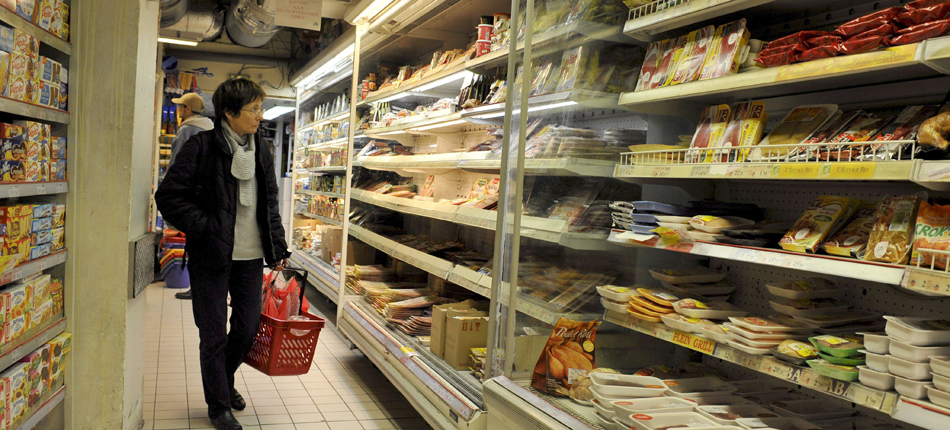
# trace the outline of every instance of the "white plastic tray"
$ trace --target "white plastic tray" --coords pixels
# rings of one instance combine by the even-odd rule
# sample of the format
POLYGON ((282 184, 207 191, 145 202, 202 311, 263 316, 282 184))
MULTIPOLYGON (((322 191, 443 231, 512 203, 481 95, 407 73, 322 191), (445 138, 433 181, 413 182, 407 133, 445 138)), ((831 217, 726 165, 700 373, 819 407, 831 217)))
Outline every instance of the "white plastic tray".
POLYGON ((688 427, 701 427, 697 424, 709 424, 704 428, 717 426, 715 422, 696 412, 676 412, 674 413, 640 414, 634 414, 630 417, 634 428, 638 430, 651 430, 678 425, 685 425, 688 427))
POLYGON ((730 338, 729 340, 737 342, 747 347, 762 349, 770 349, 780 344, 785 340, 757 340, 745 338, 735 330, 730 330, 729 334, 730 338))
POLYGON ((597 404, 606 405, 616 400, 625 400, 625 397, 613 396, 607 396, 600 392, 597 386, 591 386, 590 389, 592 394, 594 398, 592 403, 597 404))
POLYGON ((708 297, 710 296, 725 295, 731 294, 737 287, 724 280, 718 282, 705 284, 699 283, 680 284, 676 285, 665 282, 661 282, 663 287, 675 293, 686 294, 696 294, 708 297))
POLYGON ((805 299, 834 298, 843 296, 848 291, 842 288, 836 287, 831 283, 820 278, 810 278, 803 281, 811 284, 804 290, 794 281, 789 281, 781 285, 766 284, 768 291, 775 296, 788 299, 805 299))
POLYGON ((769 380, 748 380, 746 381, 730 381, 730 384, 737 387, 736 395, 743 396, 748 395, 787 392, 791 391, 788 387, 774 383, 769 380))
POLYGON ((683 321, 686 317, 673 313, 675 314, 666 314, 661 316, 660 318, 663 323, 669 327, 677 330, 689 333, 703 334, 702 327, 714 325, 717 323, 704 319, 699 319, 699 321, 694 323, 687 321, 683 321))
POLYGON ((931 381, 918 381, 905 378, 895 375, 895 384, 894 389, 900 394, 904 396, 919 400, 927 398, 927 387, 934 387, 931 381))
MULTIPOLYGON (((821 327, 821 328, 830 327, 837 329, 846 325, 866 322, 869 321, 880 320, 881 315, 875 313, 856 310, 850 310, 825 313, 813 316, 794 316, 796 320, 821 327)), ((850 334, 855 332, 855 328, 849 328, 850 334)), ((862 329, 867 329, 867 327, 862 326, 862 329)))
POLYGON ((927 387, 926 389, 928 396, 929 400, 933 403, 939 406, 946 408, 950 408, 950 393, 940 390, 935 387, 927 387))
POLYGON ((708 267, 700 266, 694 266, 694 267, 682 269, 669 269, 676 273, 667 273, 663 270, 650 270, 651 275, 658 281, 665 282, 676 285, 680 284, 697 283, 714 283, 725 279, 726 275, 708 267))
POLYGON ((925 329, 920 323, 934 319, 930 318, 898 317, 890 316, 884 316, 888 321, 885 330, 888 335, 893 338, 912 345, 923 346, 950 345, 950 330, 925 329))
POLYGON ((802 418, 810 422, 851 416, 853 412, 850 410, 840 408, 835 405, 825 401, 813 399, 803 400, 781 402, 772 402, 771 406, 775 412, 782 416, 802 418))
POLYGON ((930 357, 930 362, 933 373, 935 373, 944 376, 950 377, 950 357, 944 356, 934 357, 930 357))
POLYGON ((738 389, 716 377, 703 377, 701 378, 679 379, 665 381, 669 388, 669 393, 673 396, 681 398, 693 399, 713 396, 730 395, 738 389))
POLYGON ((864 341, 865 349, 870 352, 876 354, 885 354, 889 353, 890 338, 886 333, 876 332, 862 332, 857 334, 864 336, 864 341))
POLYGON ((736 421, 740 428, 745 429, 791 430, 789 429, 809 430, 821 430, 823 428, 800 418, 780 417, 778 418, 741 418, 736 421))
POLYGON ((917 381, 921 381, 930 380, 932 371, 929 363, 916 363, 896 357, 892 355, 888 355, 888 369, 891 374, 917 381))
POLYGON ((590 373, 589 378, 600 394, 607 396, 630 398, 637 398, 658 397, 663 395, 667 391, 667 386, 663 381, 658 378, 644 376, 601 373, 590 373))
POLYGON ((624 287, 609 285, 605 286, 598 286, 597 289, 598 293, 603 297, 618 302, 629 302, 633 296, 638 296, 639 294, 636 290, 637 287, 624 287))
POLYGON ((844 305, 812 309, 798 309, 786 303, 775 301, 770 301, 770 306, 778 312, 795 317, 812 317, 822 315, 830 315, 850 309, 850 305, 844 305))
POLYGON ((866 365, 871 369, 878 372, 889 372, 889 364, 890 356, 887 354, 877 354, 863 349, 858 351, 865 354, 866 361, 866 365))
POLYGON ((748 312, 740 309, 727 302, 701 302, 709 309, 693 308, 687 308, 682 306, 688 302, 686 301, 694 302, 694 299, 685 299, 674 303, 673 306, 677 313, 694 318, 701 318, 721 320, 726 320, 730 317, 742 317, 748 314, 748 312))
POLYGON ((892 339, 889 345, 889 351, 892 356, 905 360, 917 363, 929 363, 931 356, 941 356, 950 355, 950 346, 936 346, 930 347, 914 346, 900 341, 896 339, 892 339))
POLYGON ((594 406, 595 412, 601 417, 605 419, 605 422, 611 423, 616 416, 616 415, 614 410, 605 408, 599 403, 595 403, 594 406))
POLYGON ((932 381, 938 389, 946 392, 950 392, 950 378, 936 373, 932 373, 932 381))
POLYGON ((601 297, 601 303, 605 309, 611 310, 617 312, 626 313, 629 306, 628 302, 617 302, 608 299, 604 297, 601 297))
POLYGON ((697 406, 696 411, 713 421, 720 424, 733 426, 737 424, 735 419, 722 418, 714 414, 734 414, 744 418, 778 418, 779 416, 774 412, 757 405, 733 405, 729 406, 723 405, 714 405, 710 406, 697 406))
POLYGON ((711 326, 702 328, 699 334, 707 338, 717 342, 723 343, 727 343, 730 338, 727 331, 724 333, 719 330, 723 325, 711 326))
POLYGON ((878 372, 866 366, 856 366, 859 370, 859 379, 861 383, 870 387, 886 391, 893 390, 894 386, 894 376, 887 372, 878 372))
POLYGON ((749 354, 758 355, 762 355, 770 353, 770 348, 758 348, 746 345, 741 342, 734 339, 727 340, 728 345, 738 350, 749 354))
POLYGON ((733 317, 729 320, 736 326, 748 330, 759 332, 786 333, 808 333, 818 328, 817 326, 797 321, 784 321, 778 322, 773 320, 775 318, 751 317, 735 318, 733 317))
POLYGON ((646 414, 657 413, 691 412, 696 407, 696 403, 690 400, 673 397, 657 397, 655 398, 629 399, 616 401, 612 402, 614 411, 617 415, 617 418, 629 425, 633 425, 628 415, 642 413, 646 414))
POLYGON ((777 340, 779 341, 789 339, 804 339, 804 336, 789 332, 762 332, 748 329, 746 327, 731 323, 724 323, 723 325, 728 328, 730 333, 735 332, 743 337, 747 339, 760 340, 777 340))

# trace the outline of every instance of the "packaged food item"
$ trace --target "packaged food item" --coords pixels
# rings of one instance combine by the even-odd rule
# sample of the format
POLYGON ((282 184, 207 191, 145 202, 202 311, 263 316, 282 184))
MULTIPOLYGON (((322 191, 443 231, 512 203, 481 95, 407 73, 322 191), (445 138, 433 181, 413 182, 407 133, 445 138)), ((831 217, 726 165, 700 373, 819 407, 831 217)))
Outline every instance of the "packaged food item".
POLYGON ((4 139, 4 140, 21 141, 27 140, 27 134, 26 130, 22 127, 18 125, 6 123, 0 123, 0 138, 4 139))
POLYGON ((787 362, 798 365, 804 365, 807 360, 818 358, 818 351, 812 344, 798 340, 788 339, 783 341, 771 351, 775 357, 787 362))
POLYGON ((608 374, 615 375, 620 373, 615 370, 606 368, 599 368, 595 369, 592 369, 588 374, 577 379, 571 388, 570 391, 569 397, 575 400, 583 403, 590 402, 594 399, 594 396, 590 389, 594 384, 591 378, 592 375, 597 374, 608 374))
POLYGON ((757 332, 773 332, 777 333, 804 332, 816 329, 816 326, 796 321, 787 317, 783 318, 771 317, 767 318, 759 317, 743 317, 739 318, 733 317, 729 317, 730 321, 738 327, 757 332))
POLYGON ((947 18, 950 13, 950 5, 937 0, 919 0, 905 5, 902 12, 896 18, 897 22, 906 27, 912 27, 926 23, 947 18))
POLYGON ((783 66, 795 63, 799 61, 800 52, 795 50, 787 50, 789 51, 779 52, 772 54, 766 53, 764 54, 760 53, 754 61, 766 68, 771 68, 783 66))
POLYGON ((902 7, 891 7, 850 21, 839 26, 834 33, 845 38, 849 38, 855 36, 893 21, 900 13, 902 7))
POLYGON ((872 35, 861 38, 853 38, 841 43, 838 48, 841 53, 847 55, 854 55, 870 51, 886 45, 888 38, 887 36, 879 35, 872 35))
POLYGON ((560 317, 555 325, 534 370, 532 378, 532 386, 540 391, 557 396, 568 397, 572 386, 577 379, 586 375, 595 367, 595 343, 596 331, 601 321, 583 322, 575 321, 560 317))
POLYGON ((862 39, 874 36, 889 36, 897 31, 898 27, 894 24, 889 22, 881 25, 877 27, 872 28, 865 31, 852 37, 852 39, 862 39))
MULTIPOLYGON (((740 130, 738 143, 743 149, 734 152, 730 152, 728 162, 745 162, 751 149, 749 147, 757 145, 762 139, 762 137, 768 117, 765 111, 765 106, 764 102, 749 102, 745 103, 741 103, 734 108, 733 121, 740 120, 740 130)), ((727 146, 724 142, 723 146, 727 146)))
POLYGON ((768 44, 768 48, 771 49, 782 46, 791 45, 797 45, 816 38, 829 36, 833 33, 822 31, 804 31, 792 34, 773 41, 768 44))
POLYGON ((710 233, 718 234, 724 229, 738 227, 755 225, 755 222, 744 218, 727 216, 722 217, 707 215, 699 215, 692 218, 689 223, 692 227, 698 230, 710 233))
MULTIPOLYGON (((697 128, 690 145, 690 149, 697 148, 711 148, 716 146, 718 140, 724 132, 730 115, 731 110, 728 105, 716 105, 705 108, 702 112, 697 128)), ((712 151, 690 151, 688 158, 693 162, 705 162, 711 159, 713 155, 712 151)))
POLYGON ((658 61, 657 66, 650 83, 650 88, 656 88, 665 85, 668 77, 672 72, 672 68, 674 64, 676 52, 684 47, 687 41, 687 35, 678 38, 672 39, 669 43, 665 45, 662 57, 658 61))
POLYGON ((648 46, 643 64, 641 67, 637 84, 635 91, 653 88, 652 84, 653 78, 667 45, 671 41, 667 40, 653 42, 648 46))
POLYGON ((820 196, 814 201, 802 216, 782 239, 778 242, 782 248, 791 251, 815 253, 826 237, 835 233, 854 211, 857 203, 855 200, 843 197, 831 196, 820 196))
POLYGON ((859 372, 857 368, 851 366, 837 365, 822 359, 815 359, 813 360, 808 360, 807 363, 814 371, 820 375, 828 377, 833 379, 851 382, 856 381, 859 376, 859 372))
POLYGON ((757 148, 753 153, 752 160, 773 159, 780 159, 787 155, 795 147, 791 146, 802 142, 825 124, 837 110, 837 105, 810 105, 797 107, 790 112, 777 127, 775 127, 769 135, 758 144, 763 148, 757 148))
POLYGON ((804 44, 810 49, 821 47, 836 47, 842 40, 841 36, 830 34, 824 34, 826 35, 817 36, 804 40, 804 44))
MULTIPOLYGON (((942 20, 921 24, 898 31, 898 35, 891 38, 888 43, 892 46, 902 45, 920 42, 931 38, 943 36, 950 32, 950 20, 944 19, 942 20)), ((950 4, 946 4, 946 8, 950 11, 950 4)))
POLYGON ((834 57, 840 54, 841 52, 837 45, 825 45, 808 49, 798 54, 797 59, 802 62, 814 61, 815 60, 834 57))
POLYGON ((918 146, 916 150, 918 158, 933 159, 941 159, 946 156, 950 143, 947 139, 950 135, 950 111, 943 107, 938 114, 924 121, 919 129, 917 138, 918 146))
POLYGON ((860 258, 863 254, 866 248, 870 234, 875 222, 875 215, 877 207, 877 203, 873 202, 861 202, 854 214, 846 226, 823 243, 824 250, 830 254, 843 256, 860 258))
POLYGON ((804 280, 794 281, 790 281, 780 284, 766 284, 768 291, 774 295, 780 297, 793 300, 808 299, 819 299, 840 296, 846 291, 825 278, 813 277, 804 280))
POLYGON ((690 268, 678 269, 664 269, 650 270, 651 275, 656 279, 660 281, 676 285, 694 283, 710 283, 722 281, 726 275, 713 269, 703 266, 695 266, 690 268))
POLYGON ((906 264, 910 256, 912 235, 915 227, 916 216, 920 198, 915 195, 888 198, 881 202, 875 215, 876 219, 875 224, 870 233, 866 252, 862 260, 869 261, 887 262, 897 264, 906 264))
POLYGON ((950 205, 931 204, 926 201, 922 201, 918 211, 910 264, 929 268, 946 269, 949 256, 927 252, 927 250, 934 250, 945 251, 950 249, 950 205))
POLYGON ((862 354, 858 351, 864 347, 862 340, 854 336, 842 337, 830 335, 823 335, 809 338, 809 341, 822 353, 836 357, 846 358, 847 357, 856 357, 862 354))
POLYGON ((689 37, 692 43, 688 52, 678 68, 674 77, 673 84, 688 83, 699 79, 709 51, 715 35, 716 29, 712 26, 707 26, 690 33, 689 37))
POLYGON ((708 51, 706 60, 702 70, 701 79, 712 79, 737 73, 743 51, 749 42, 750 34, 746 26, 746 19, 742 18, 731 23, 725 24, 717 28, 713 41, 713 48, 708 51))

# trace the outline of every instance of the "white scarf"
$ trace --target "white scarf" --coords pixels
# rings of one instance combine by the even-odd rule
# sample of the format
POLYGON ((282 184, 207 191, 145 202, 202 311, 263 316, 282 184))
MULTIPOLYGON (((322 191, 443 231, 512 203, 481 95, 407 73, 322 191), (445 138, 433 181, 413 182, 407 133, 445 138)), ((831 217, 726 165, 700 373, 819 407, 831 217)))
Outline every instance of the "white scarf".
POLYGON ((253 183, 254 176, 256 171, 255 154, 255 139, 253 134, 249 134, 242 138, 235 132, 226 121, 222 121, 225 136, 231 148, 233 156, 231 168, 231 172, 234 177, 239 180, 239 200, 241 205, 247 207, 254 205, 256 198, 256 190, 253 183))

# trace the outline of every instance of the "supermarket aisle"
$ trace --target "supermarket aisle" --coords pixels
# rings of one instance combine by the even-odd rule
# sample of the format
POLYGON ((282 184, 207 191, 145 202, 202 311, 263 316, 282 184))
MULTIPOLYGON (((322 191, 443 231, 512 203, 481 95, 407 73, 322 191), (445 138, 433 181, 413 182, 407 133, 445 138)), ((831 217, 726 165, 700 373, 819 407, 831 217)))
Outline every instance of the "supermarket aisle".
MULTIPOLYGON (((233 412, 247 430, 325 430, 424 429, 430 428, 381 373, 358 351, 350 351, 333 329, 325 328, 321 332, 312 370, 306 375, 271 378, 245 365, 238 371, 236 387, 245 397, 248 408, 233 412)), ((147 289, 148 313, 144 405, 145 429, 212 429, 203 399, 198 361, 198 333, 193 321, 191 302, 175 299, 173 294, 179 290, 167 289, 160 282, 147 289)))

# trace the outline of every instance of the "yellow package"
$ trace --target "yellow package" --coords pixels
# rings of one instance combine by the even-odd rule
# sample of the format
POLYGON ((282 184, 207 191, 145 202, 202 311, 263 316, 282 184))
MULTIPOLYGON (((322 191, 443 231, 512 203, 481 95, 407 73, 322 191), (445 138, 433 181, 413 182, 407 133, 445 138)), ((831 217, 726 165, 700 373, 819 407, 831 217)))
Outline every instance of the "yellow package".
POLYGON ((24 315, 31 310, 31 300, 30 291, 27 284, 18 283, 6 288, 4 292, 9 294, 9 319, 13 319, 24 315))
POLYGON ((24 283, 28 284, 31 292, 31 308, 35 308, 47 300, 51 298, 50 292, 50 288, 52 281, 52 276, 49 274, 42 274, 40 275, 25 281, 24 283))
POLYGON ((869 237, 869 232, 873 228, 875 221, 875 216, 877 204, 873 202, 863 202, 859 206, 854 215, 845 227, 839 232, 833 235, 823 244, 825 251, 830 254, 848 257, 858 257, 864 254, 869 237))
POLYGON ((846 197, 830 196, 821 196, 816 199, 782 239, 778 242, 782 248, 789 251, 815 253, 826 237, 836 232, 849 218, 855 210, 858 201, 846 197))
POLYGON ((682 83, 686 71, 691 63, 690 59, 697 42, 697 38, 699 34, 699 30, 689 33, 686 37, 685 44, 681 45, 674 54, 673 60, 667 80, 664 86, 682 83))
POLYGON ((916 225, 916 217, 920 198, 916 195, 888 198, 881 202, 876 213, 876 220, 873 228, 870 233, 866 252, 863 258, 866 261, 873 261, 897 264, 907 264, 911 251, 911 243, 916 225))
POLYGON ((741 123, 740 140, 740 146, 746 147, 739 152, 736 162, 745 162, 751 149, 747 147, 756 145, 762 140, 765 128, 768 121, 768 116, 765 111, 765 106, 764 102, 752 102, 748 104, 748 111, 741 123))
MULTIPOLYGON (((709 148, 719 148, 723 146, 723 139, 729 124, 730 117, 732 116, 732 110, 730 106, 726 105, 720 105, 717 110, 716 116, 711 127, 710 143, 709 148)), ((710 163, 721 159, 723 152, 719 151, 706 151, 703 155, 702 162, 710 163)))

